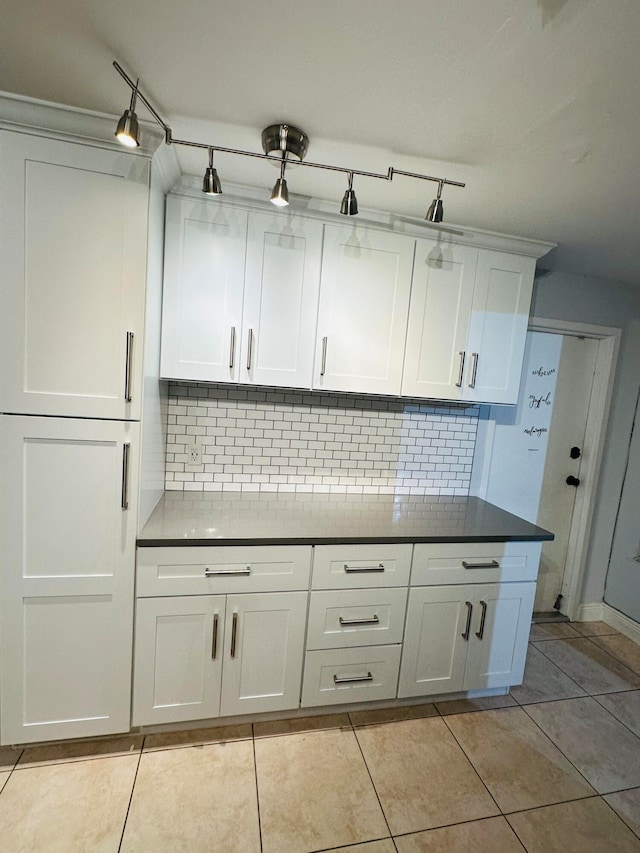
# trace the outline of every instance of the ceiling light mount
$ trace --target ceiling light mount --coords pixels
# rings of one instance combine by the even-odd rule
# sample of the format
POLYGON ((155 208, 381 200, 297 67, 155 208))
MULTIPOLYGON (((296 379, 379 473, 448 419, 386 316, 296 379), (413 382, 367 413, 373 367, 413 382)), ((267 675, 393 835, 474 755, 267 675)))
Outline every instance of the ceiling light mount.
POLYGON ((217 172, 213 167, 213 151, 271 161, 280 167, 280 175, 273 189, 271 200, 275 205, 284 206, 289 204, 287 184, 284 175, 286 167, 298 164, 307 167, 343 173, 348 176, 349 185, 341 204, 340 212, 345 215, 355 215, 358 211, 358 204, 352 187, 354 175, 391 182, 396 175, 438 183, 437 196, 429 208, 426 219, 436 224, 442 221, 443 213, 441 194, 444 185, 465 187, 464 183, 447 179, 395 169, 390 166, 384 174, 304 160, 309 146, 309 139, 306 133, 292 125, 281 123, 270 125, 262 131, 262 144, 264 153, 211 145, 194 141, 175 139, 170 128, 139 89, 138 81, 134 82, 115 60, 113 65, 132 91, 131 102, 118 124, 116 135, 124 144, 135 148, 139 143, 138 121, 134 110, 137 98, 145 105, 164 133, 166 143, 208 150, 209 154, 209 166, 203 179, 203 192, 214 195, 222 192, 217 172))

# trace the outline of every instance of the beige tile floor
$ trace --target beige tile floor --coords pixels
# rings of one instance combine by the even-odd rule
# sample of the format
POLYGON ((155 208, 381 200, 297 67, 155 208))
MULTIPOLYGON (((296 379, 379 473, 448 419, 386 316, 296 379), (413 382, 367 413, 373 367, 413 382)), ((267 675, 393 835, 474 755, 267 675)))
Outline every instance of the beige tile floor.
POLYGON ((86 851, 141 853, 201 853, 309 853, 338 850, 342 853, 475 853, 640 851, 640 648, 602 623, 533 626, 525 682, 505 697, 421 704, 404 708, 213 728, 184 733, 123 737, 89 743, 62 744, 14 750, 0 748, 0 853, 78 853, 86 851))

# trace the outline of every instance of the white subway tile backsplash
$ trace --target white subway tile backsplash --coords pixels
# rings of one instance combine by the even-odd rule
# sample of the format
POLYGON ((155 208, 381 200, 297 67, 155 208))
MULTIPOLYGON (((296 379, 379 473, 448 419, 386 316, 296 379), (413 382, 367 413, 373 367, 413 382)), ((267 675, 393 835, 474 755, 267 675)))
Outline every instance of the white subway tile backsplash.
POLYGON ((235 491, 290 491, 331 493, 467 495, 469 489, 478 418, 478 407, 338 394, 318 396, 304 392, 241 388, 191 383, 170 383, 167 413, 166 489, 171 490, 235 491), (188 442, 196 436, 202 448, 202 465, 188 465, 188 442))

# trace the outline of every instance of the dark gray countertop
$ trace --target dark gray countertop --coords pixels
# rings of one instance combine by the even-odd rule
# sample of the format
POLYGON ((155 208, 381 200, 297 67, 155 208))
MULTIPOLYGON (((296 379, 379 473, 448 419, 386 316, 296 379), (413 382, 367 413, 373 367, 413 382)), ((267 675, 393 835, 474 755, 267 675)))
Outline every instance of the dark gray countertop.
POLYGON ((478 498, 422 496, 244 492, 201 493, 176 491, 165 493, 138 538, 138 547, 177 546, 283 544, 396 543, 400 542, 537 541, 553 539, 553 534, 478 498))

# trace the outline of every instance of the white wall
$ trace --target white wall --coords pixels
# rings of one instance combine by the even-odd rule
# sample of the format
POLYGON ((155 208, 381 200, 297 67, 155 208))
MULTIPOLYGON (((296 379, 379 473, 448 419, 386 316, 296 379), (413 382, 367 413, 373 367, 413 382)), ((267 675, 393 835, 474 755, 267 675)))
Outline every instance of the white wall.
POLYGON ((629 592, 637 586, 638 563, 622 559, 622 555, 632 551, 637 554, 637 529, 638 483, 633 483, 640 465, 630 466, 621 506, 620 518, 636 518, 636 525, 616 522, 628 456, 629 445, 640 381, 640 283, 636 286, 570 274, 550 273, 536 279, 531 315, 538 317, 612 326, 622 329, 622 337, 598 492, 592 526, 581 602, 586 603, 605 602, 640 622, 640 600, 633 601, 629 592), (609 567, 609 558, 613 545, 613 557, 609 567), (608 583, 605 597, 605 579, 608 583))

